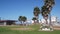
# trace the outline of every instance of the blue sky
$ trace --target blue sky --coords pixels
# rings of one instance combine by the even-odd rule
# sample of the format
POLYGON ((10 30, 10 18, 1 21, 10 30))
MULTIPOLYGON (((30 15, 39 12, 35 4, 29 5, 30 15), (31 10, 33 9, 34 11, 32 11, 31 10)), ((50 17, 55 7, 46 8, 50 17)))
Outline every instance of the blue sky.
MULTIPOLYGON (((33 11, 34 7, 38 6, 41 10, 41 6, 42 7, 44 3, 43 0, 0 0, 0 16, 2 19, 6 19, 10 20, 8 19, 13 20, 18 20, 18 17, 22 15, 22 16, 26 16, 28 19, 32 19, 33 16, 34 18, 33 11)), ((56 3, 51 12, 52 17, 53 16, 57 16, 60 20, 60 14, 59 16, 60 12, 60 0, 55 0, 55 4, 56 3)), ((42 17, 40 13, 39 19, 43 18, 42 17)))

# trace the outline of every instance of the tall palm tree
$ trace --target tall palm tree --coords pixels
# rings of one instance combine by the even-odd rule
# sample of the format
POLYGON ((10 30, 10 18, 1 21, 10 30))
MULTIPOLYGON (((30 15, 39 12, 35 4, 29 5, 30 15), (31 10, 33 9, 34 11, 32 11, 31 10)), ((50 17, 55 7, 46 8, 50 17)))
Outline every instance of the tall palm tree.
POLYGON ((36 19, 37 19, 37 23, 38 23, 39 13, 40 15, 40 10, 37 6, 36 8, 35 6, 34 11, 33 13, 36 19))
POLYGON ((43 12, 41 12, 44 19, 45 19, 46 23, 47 25, 48 23, 47 22, 49 11, 48 13, 48 8, 45 6, 43 6, 41 10, 43 12))
POLYGON ((51 12, 52 8, 55 4, 55 1, 53 0, 44 0, 46 6, 47 6, 49 14, 50 20, 50 25, 51 23, 51 12))

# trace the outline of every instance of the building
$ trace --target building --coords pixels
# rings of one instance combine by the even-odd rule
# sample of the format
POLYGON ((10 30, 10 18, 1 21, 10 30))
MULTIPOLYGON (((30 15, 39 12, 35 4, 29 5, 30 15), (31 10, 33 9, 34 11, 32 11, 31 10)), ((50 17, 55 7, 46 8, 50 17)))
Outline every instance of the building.
POLYGON ((52 16, 51 18, 51 22, 55 23, 56 21, 57 23, 57 17, 56 16, 52 16))
POLYGON ((18 21, 15 20, 0 20, 0 25, 9 25, 16 24, 14 23, 18 21))

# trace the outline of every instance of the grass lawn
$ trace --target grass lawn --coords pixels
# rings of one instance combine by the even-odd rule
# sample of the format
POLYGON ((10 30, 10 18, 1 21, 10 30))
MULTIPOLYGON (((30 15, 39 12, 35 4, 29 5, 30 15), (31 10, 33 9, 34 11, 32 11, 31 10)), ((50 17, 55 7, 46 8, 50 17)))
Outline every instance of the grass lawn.
POLYGON ((0 26, 0 34, 60 34, 60 30, 48 31, 50 32, 46 31, 38 31, 40 26, 41 25, 32 25, 30 26, 0 26), (32 28, 32 30, 12 30, 9 28, 32 28))

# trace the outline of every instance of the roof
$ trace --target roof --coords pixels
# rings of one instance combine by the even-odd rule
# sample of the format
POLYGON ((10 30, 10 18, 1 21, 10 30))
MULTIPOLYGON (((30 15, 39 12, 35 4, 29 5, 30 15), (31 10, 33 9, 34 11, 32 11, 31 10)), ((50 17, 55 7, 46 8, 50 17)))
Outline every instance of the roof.
POLYGON ((17 22, 17 20, 0 20, 0 22, 17 22))

